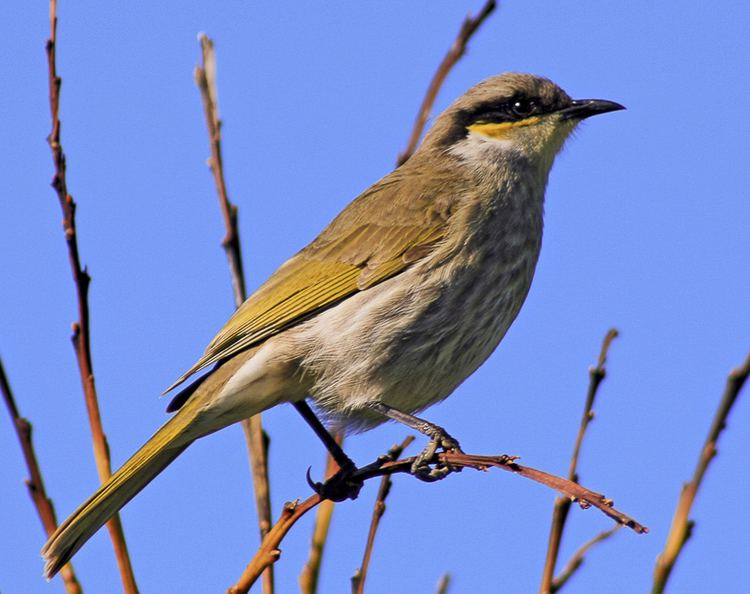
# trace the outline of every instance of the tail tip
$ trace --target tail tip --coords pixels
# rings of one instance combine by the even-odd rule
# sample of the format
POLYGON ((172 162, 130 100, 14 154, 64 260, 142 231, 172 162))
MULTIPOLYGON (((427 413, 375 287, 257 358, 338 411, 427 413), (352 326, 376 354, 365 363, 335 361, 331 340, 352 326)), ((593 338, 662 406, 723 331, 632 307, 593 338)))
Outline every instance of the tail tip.
POLYGON ((45 563, 43 571, 43 576, 47 582, 50 582, 56 574, 58 570, 55 568, 55 564, 53 560, 45 560, 45 563))
POLYGON ((60 555, 50 550, 51 548, 50 543, 48 543, 41 549, 41 556, 45 564, 43 571, 43 575, 47 582, 51 581, 65 563, 61 561, 60 555))

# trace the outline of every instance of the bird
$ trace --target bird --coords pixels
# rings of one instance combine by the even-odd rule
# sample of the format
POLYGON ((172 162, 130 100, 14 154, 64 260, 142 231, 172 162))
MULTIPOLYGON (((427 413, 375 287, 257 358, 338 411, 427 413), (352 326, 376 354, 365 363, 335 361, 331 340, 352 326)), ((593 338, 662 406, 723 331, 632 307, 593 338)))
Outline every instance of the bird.
POLYGON ((429 436, 429 442, 412 467, 413 474, 425 480, 439 479, 452 469, 429 464, 437 448, 460 451, 459 443, 445 429, 413 415, 446 398, 492 354, 517 316, 530 288, 542 242, 544 197, 553 161, 578 123, 591 116, 624 109, 618 102, 597 99, 575 100, 549 79, 530 74, 512 72, 493 76, 470 88, 437 117, 417 151, 404 163, 359 195, 309 244, 279 267, 235 312, 194 364, 166 392, 203 373, 173 398, 166 410, 176 413, 87 500, 60 525, 42 549, 48 579, 61 569, 91 536, 195 440, 282 403, 294 403, 349 473, 354 464, 336 447, 305 401, 309 398, 328 425, 355 432, 370 429, 388 420, 400 421, 429 436))

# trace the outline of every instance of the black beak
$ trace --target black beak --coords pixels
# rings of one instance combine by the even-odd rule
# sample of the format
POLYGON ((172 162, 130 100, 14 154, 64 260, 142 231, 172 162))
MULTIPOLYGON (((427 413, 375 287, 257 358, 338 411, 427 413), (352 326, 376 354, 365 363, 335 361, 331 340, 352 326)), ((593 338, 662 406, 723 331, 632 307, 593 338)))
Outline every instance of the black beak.
POLYGON ((587 99, 583 100, 573 100, 569 106, 560 110, 561 116, 563 120, 572 119, 582 120, 594 115, 625 109, 625 107, 618 103, 612 101, 595 99, 587 99))

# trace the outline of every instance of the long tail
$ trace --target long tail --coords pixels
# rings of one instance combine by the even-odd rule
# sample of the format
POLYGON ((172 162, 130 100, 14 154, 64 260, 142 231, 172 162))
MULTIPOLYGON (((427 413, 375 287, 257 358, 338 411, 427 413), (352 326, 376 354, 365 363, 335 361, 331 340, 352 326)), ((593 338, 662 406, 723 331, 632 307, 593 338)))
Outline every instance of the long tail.
POLYGON ((174 416, 151 437, 146 443, 55 531, 41 551, 46 563, 44 570, 45 576, 49 579, 59 571, 83 545, 86 541, 192 443, 193 439, 185 439, 186 433, 195 415, 186 408, 174 416))
POLYGON ((263 399, 260 393, 256 402, 240 411, 220 416, 211 407, 212 400, 241 366, 254 355, 255 349, 250 349, 233 358, 207 376, 193 383, 176 396, 168 409, 177 413, 155 433, 149 440, 55 531, 41 551, 46 562, 44 573, 48 579, 55 575, 89 539, 96 532, 195 440, 246 417, 261 411, 274 403, 263 399))

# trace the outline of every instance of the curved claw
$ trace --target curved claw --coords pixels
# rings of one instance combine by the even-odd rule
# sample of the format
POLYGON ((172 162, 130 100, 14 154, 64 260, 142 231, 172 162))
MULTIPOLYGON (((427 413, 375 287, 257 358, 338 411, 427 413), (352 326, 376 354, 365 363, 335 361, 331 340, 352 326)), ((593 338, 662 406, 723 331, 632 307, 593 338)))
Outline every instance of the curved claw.
POLYGON ((347 499, 356 499, 364 483, 361 479, 352 479, 353 472, 357 470, 353 465, 352 467, 341 469, 323 483, 314 481, 311 477, 311 467, 309 467, 306 473, 306 480, 311 489, 322 498, 331 500, 338 503, 347 499))
POLYGON ((309 466, 306 472, 306 480, 311 489, 318 494, 322 495, 321 490, 322 492, 323 485, 322 483, 313 481, 311 477, 311 466, 309 466))

